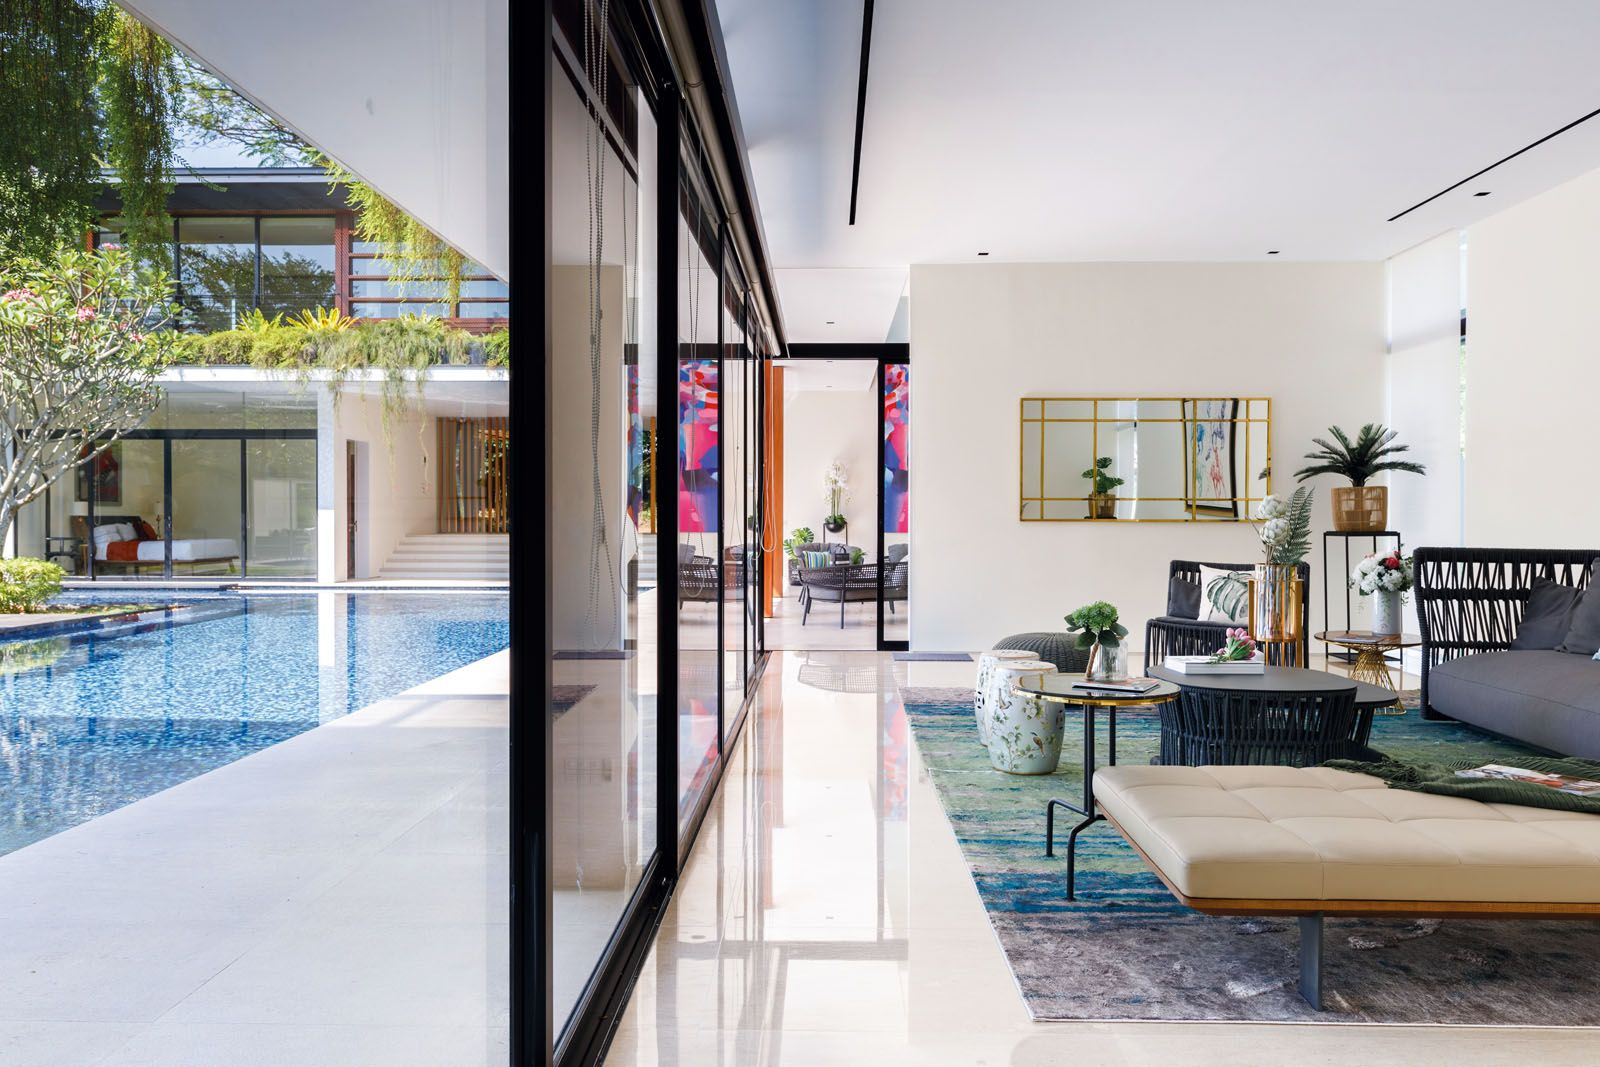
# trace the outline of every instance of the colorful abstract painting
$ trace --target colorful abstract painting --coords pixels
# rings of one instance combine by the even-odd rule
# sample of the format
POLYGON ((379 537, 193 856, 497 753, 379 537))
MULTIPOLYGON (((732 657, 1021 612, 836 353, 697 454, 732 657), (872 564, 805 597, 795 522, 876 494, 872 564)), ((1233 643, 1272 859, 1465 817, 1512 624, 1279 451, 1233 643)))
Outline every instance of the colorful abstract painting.
POLYGON ((1189 471, 1186 505, 1191 511, 1221 516, 1238 517, 1234 449, 1235 422, 1239 401, 1235 399, 1199 399, 1184 401, 1185 463, 1189 471))
POLYGON ((627 410, 628 425, 627 436, 628 460, 628 487, 627 508, 629 516, 636 528, 640 526, 646 498, 648 473, 645 462, 644 434, 639 394, 639 368, 636 363, 626 366, 627 410))
POLYGON ((884 437, 883 460, 883 533, 909 533, 909 475, 908 456, 910 407, 909 396, 909 364, 890 364, 883 365, 883 431, 884 437))
POLYGON ((716 532, 718 523, 719 435, 718 369, 716 361, 687 360, 679 362, 678 380, 679 394, 679 531, 684 532, 716 532))

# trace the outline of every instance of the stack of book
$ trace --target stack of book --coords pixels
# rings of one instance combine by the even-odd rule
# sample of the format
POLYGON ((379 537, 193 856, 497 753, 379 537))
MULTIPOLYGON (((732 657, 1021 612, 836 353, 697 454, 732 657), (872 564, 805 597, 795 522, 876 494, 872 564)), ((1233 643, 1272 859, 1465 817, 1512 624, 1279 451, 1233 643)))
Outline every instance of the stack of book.
POLYGON ((1266 664, 1265 658, 1259 651, 1252 659, 1220 661, 1211 656, 1166 656, 1162 664, 1166 669, 1189 675, 1232 675, 1263 674, 1266 664))

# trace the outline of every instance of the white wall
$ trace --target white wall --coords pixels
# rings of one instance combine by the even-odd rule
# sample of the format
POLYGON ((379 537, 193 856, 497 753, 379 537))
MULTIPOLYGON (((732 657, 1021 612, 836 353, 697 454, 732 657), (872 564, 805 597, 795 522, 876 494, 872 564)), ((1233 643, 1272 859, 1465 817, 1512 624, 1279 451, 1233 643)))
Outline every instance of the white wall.
POLYGON ((346 390, 334 409, 335 434, 331 449, 334 488, 335 572, 340 581, 346 576, 346 550, 347 489, 345 455, 348 441, 360 442, 357 477, 357 510, 365 518, 357 532, 359 569, 353 577, 366 579, 377 574, 402 539, 409 535, 437 532, 436 420, 419 409, 393 415, 385 433, 380 397, 346 390))
MULTIPOLYGON (((870 560, 876 537, 875 521, 877 445, 875 435, 875 389, 812 389, 794 391, 787 396, 784 417, 784 481, 782 527, 784 537, 797 526, 810 526, 819 540, 824 536, 823 521, 829 509, 824 487, 824 472, 835 460, 845 466, 851 487, 850 500, 841 508, 849 522, 849 543, 864 549, 870 560)), ((844 535, 828 535, 828 540, 839 541, 844 535)))
MULTIPOLYGON (((1380 419, 1384 411, 1384 274, 1382 264, 1099 264, 913 266, 910 317, 916 397, 912 421, 911 503, 916 550, 911 571, 912 647, 931 650, 982 649, 1010 632, 1061 629, 1064 614, 1095 598, 1114 602, 1141 645, 1143 621, 1165 609, 1168 562, 1174 558, 1240 562, 1258 559, 1258 543, 1248 525, 1215 523, 1022 523, 1018 515, 1018 397, 1030 395, 1174 396, 1257 395, 1273 398, 1274 490, 1288 492, 1298 459, 1331 422, 1349 426, 1380 419)), ((1313 628, 1321 621, 1320 531, 1329 526, 1328 479, 1319 479, 1311 582, 1313 628)))
POLYGON ((1466 543, 1479 546, 1588 548, 1600 546, 1600 493, 1595 492, 1597 463, 1596 398, 1600 396, 1600 354, 1594 322, 1595 293, 1600 277, 1600 170, 1508 209, 1470 228, 1467 237, 1467 293, 1465 517, 1466 543))
POLYGON ((338 160, 466 254, 509 281, 507 60, 506 5, 502 0, 273 0, 269 3, 217 5, 209 0, 127 0, 122 6, 177 44, 333 159, 338 160))

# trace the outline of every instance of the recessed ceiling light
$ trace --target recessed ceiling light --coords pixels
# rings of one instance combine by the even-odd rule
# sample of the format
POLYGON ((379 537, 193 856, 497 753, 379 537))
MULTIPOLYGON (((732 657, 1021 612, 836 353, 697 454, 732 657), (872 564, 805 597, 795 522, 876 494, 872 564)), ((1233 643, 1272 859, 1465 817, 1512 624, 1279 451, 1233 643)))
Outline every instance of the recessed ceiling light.
POLYGON ((1483 197, 1491 195, 1491 191, 1480 191, 1473 194, 1476 197, 1483 197))
POLYGON ((976 254, 979 256, 988 256, 990 253, 987 251, 980 251, 976 254))
POLYGON ((1276 255, 1280 254, 1280 250, 1270 250, 1265 254, 1272 255, 1276 255))
POLYGON ((828 325, 834 325, 836 321, 832 320, 827 320, 826 323, 828 325))

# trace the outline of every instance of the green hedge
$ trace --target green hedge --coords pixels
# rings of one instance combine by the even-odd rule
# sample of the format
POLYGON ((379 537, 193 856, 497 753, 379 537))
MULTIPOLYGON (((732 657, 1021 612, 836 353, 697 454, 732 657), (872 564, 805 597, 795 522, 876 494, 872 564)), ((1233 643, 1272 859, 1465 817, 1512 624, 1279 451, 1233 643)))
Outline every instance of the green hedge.
POLYGON ((56 564, 33 558, 11 559, 0 559, 0 613, 14 614, 37 611, 49 600, 61 592, 64 570, 56 564))
POLYGON ((457 365, 472 364, 477 353, 488 366, 509 366, 509 330, 501 329, 480 337, 446 325, 441 319, 418 317, 368 321, 340 318, 335 328, 308 326, 299 322, 257 321, 249 327, 183 337, 178 344, 175 363, 209 366, 231 365, 288 371, 329 370, 343 372, 368 369, 394 370, 421 369, 440 364, 457 365))

